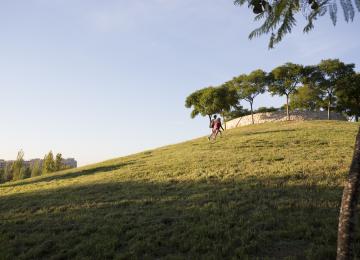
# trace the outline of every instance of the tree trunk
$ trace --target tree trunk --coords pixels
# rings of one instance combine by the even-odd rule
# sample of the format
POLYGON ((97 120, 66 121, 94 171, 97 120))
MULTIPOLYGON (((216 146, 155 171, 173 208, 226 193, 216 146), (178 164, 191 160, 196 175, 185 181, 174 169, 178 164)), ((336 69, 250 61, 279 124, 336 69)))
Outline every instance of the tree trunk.
POLYGON ((342 200, 339 219, 338 229, 337 252, 337 260, 344 260, 353 259, 353 254, 355 234, 355 226, 356 216, 355 216, 359 193, 360 175, 360 127, 356 139, 353 157, 352 162, 350 167, 348 179, 343 191, 342 200))
POLYGON ((224 114, 222 112, 221 116, 223 120, 224 126, 224 130, 226 130, 226 123, 224 114))
POLYGON ((328 119, 329 121, 331 117, 330 114, 331 100, 331 95, 329 95, 328 108, 328 119))
POLYGON ((359 115, 355 115, 355 122, 358 122, 359 120, 359 115))
POLYGON ((211 115, 208 115, 209 119, 209 128, 211 128, 211 115))
POLYGON ((251 114, 252 120, 252 124, 254 124, 254 120, 253 111, 253 104, 254 103, 250 102, 251 114))
POLYGON ((290 120, 289 108, 289 104, 288 99, 289 101, 289 96, 287 93, 286 98, 286 108, 287 116, 287 120, 290 120))

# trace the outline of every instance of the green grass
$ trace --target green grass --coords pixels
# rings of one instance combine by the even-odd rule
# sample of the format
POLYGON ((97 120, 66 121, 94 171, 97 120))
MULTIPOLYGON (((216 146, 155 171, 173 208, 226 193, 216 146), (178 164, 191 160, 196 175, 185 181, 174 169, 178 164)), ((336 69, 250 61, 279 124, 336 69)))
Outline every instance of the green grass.
POLYGON ((352 151, 358 124, 343 122, 314 121, 273 123, 244 127, 228 131, 214 143, 209 143, 205 137, 187 142, 116 159, 85 167, 16 182, 0 184, 0 259, 55 259, 78 258, 103 259, 109 258, 128 259, 218 259, 223 258, 232 259, 330 259, 335 257, 337 223, 343 183, 346 178, 352 155, 352 151))

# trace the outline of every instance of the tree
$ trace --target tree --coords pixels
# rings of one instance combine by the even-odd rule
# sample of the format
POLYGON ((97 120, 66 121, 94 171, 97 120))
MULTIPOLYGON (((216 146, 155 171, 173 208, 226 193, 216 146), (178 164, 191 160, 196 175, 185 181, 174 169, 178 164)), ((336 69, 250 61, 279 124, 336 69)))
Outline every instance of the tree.
MULTIPOLYGON (((346 64, 342 62, 338 59, 326 59, 328 60, 323 60, 316 66, 309 66, 305 69, 306 73, 306 77, 304 77, 304 82, 308 83, 310 87, 320 91, 323 101, 327 103, 326 107, 328 112, 328 120, 332 119, 331 118, 331 109, 336 99, 335 92, 341 88, 342 88, 340 82, 346 77, 354 73, 354 64, 346 64)), ((347 88, 344 85, 343 88, 347 88)))
POLYGON ((185 107, 193 109, 191 113, 191 118, 195 118, 197 115, 208 116, 211 122, 211 116, 215 114, 224 114, 225 111, 230 111, 232 106, 236 105, 237 101, 236 92, 225 85, 224 85, 220 87, 209 87, 196 91, 187 97, 185 103, 185 107))
POLYGON ((360 176, 360 127, 356 138, 354 152, 352 162, 350 167, 348 179, 343 191, 339 220, 338 228, 337 251, 337 260, 346 260, 355 258, 354 257, 353 247, 354 248, 355 235, 356 211, 359 194, 360 176))
POLYGON ((31 167, 31 177, 33 177, 41 175, 41 169, 40 160, 36 160, 31 167))
POLYGON ((43 174, 50 173, 55 171, 55 164, 54 157, 52 151, 51 151, 46 155, 45 156, 43 162, 43 174))
POLYGON ((283 65, 276 68, 272 70, 269 76, 270 80, 269 86, 269 90, 272 95, 279 95, 281 96, 286 95, 286 111, 288 120, 290 120, 289 107, 289 95, 293 93, 298 87, 301 82, 303 70, 303 66, 296 64, 291 63, 287 63, 283 65))
POLYGON ((319 86, 321 91, 323 91, 326 95, 328 103, 328 119, 331 119, 330 112, 333 103, 334 97, 335 92, 339 86, 339 82, 345 78, 345 77, 354 73, 354 69, 355 65, 353 64, 345 64, 337 59, 329 59, 327 60, 322 60, 318 66, 321 75, 320 82, 319 86))
POLYGON ((0 168, 0 183, 6 182, 5 181, 4 168, 0 168))
MULTIPOLYGON (((225 121, 226 114, 230 112, 232 108, 236 107, 238 104, 238 98, 237 91, 233 88, 227 84, 226 83, 221 86, 217 88, 216 88, 215 92, 217 100, 219 111, 218 113, 222 116, 223 120, 225 121)), ((226 130, 226 122, 224 126, 226 130)))
POLYGON ((322 105, 322 101, 320 97, 320 93, 317 89, 311 88, 307 85, 306 85, 299 87, 296 92, 290 94, 290 105, 291 109, 302 109, 310 111, 313 111, 319 109, 322 105))
POLYGON ((255 97, 265 92, 265 89, 267 85, 267 77, 266 72, 263 71, 259 69, 250 73, 249 75, 243 74, 233 79, 233 84, 235 88, 237 91, 239 99, 242 99, 248 102, 249 102, 252 119, 252 124, 254 124, 253 109, 253 105, 255 97))
POLYGON ((13 178, 13 163, 9 162, 7 162, 4 169, 4 178, 5 182, 8 181, 12 180, 13 178))
POLYGON ((29 167, 25 166, 23 166, 20 170, 19 179, 25 179, 30 177, 31 176, 31 172, 29 167))
POLYGON ((338 110, 345 112, 349 116, 354 116, 357 123, 359 121, 360 113, 360 73, 357 73, 350 75, 338 82, 338 86, 337 88, 336 95, 338 99, 338 105, 337 103, 338 110))
POLYGON ((210 122, 211 120, 211 115, 215 114, 218 111, 216 111, 211 107, 207 104, 211 103, 211 100, 207 100, 207 98, 211 97, 206 93, 213 91, 213 87, 209 87, 202 89, 198 90, 191 94, 187 97, 185 103, 185 107, 190 108, 192 108, 191 114, 191 118, 195 118, 198 115, 206 116, 207 114, 209 117, 210 122))
POLYGON ((59 171, 63 169, 63 160, 62 155, 63 154, 59 153, 56 155, 55 164, 55 171, 59 171))
MULTIPOLYGON (((296 25, 296 18, 298 13, 301 13, 304 18, 306 19, 307 23, 303 30, 306 33, 310 31, 314 28, 314 21, 328 13, 329 13, 333 24, 336 25, 337 19, 337 0, 301 0, 303 1, 295 0, 281 0, 277 1, 261 0, 234 0, 234 4, 242 6, 240 5, 248 4, 249 8, 252 8, 255 15, 255 21, 263 20, 263 22, 261 26, 251 32, 249 36, 250 39, 266 34, 271 34, 269 44, 269 48, 273 48, 276 44, 280 42, 286 34, 291 33, 291 31, 296 25)), ((342 0, 340 1, 344 14, 345 22, 353 21, 355 13, 354 10, 354 4, 360 12, 360 0, 342 0)))
POLYGON ((24 172, 25 171, 21 169, 24 168, 24 154, 23 150, 20 150, 18 153, 16 161, 14 162, 12 166, 13 178, 14 180, 18 180, 22 178, 22 175, 24 172))

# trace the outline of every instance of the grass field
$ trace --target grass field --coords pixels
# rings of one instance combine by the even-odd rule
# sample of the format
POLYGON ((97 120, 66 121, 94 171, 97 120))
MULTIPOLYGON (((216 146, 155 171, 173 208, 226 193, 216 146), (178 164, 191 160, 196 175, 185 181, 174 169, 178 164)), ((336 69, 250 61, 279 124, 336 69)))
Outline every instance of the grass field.
POLYGON ((345 122, 314 121, 273 123, 244 127, 228 131, 214 143, 209 143, 205 137, 187 142, 112 160, 89 166, 34 178, 0 185, 0 259, 56 259, 77 258, 100 259, 114 258, 121 259, 151 259, 155 258, 172 259, 331 259, 335 257, 338 213, 341 199, 342 188, 350 163, 358 124, 345 122))

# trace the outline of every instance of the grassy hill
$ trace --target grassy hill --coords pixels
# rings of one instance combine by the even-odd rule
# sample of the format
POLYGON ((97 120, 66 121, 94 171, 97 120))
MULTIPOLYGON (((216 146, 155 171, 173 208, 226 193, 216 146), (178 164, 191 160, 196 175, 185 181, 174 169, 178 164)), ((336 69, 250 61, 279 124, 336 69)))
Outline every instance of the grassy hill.
POLYGON ((155 258, 178 259, 189 259, 250 258, 327 259, 335 257, 337 223, 343 183, 347 175, 358 125, 346 122, 313 121, 309 122, 294 122, 272 123, 245 127, 227 131, 222 138, 213 143, 208 142, 205 137, 198 139, 100 163, 85 167, 30 179, 0 185, 0 259, 44 258, 48 259, 85 258, 151 259, 155 258))

